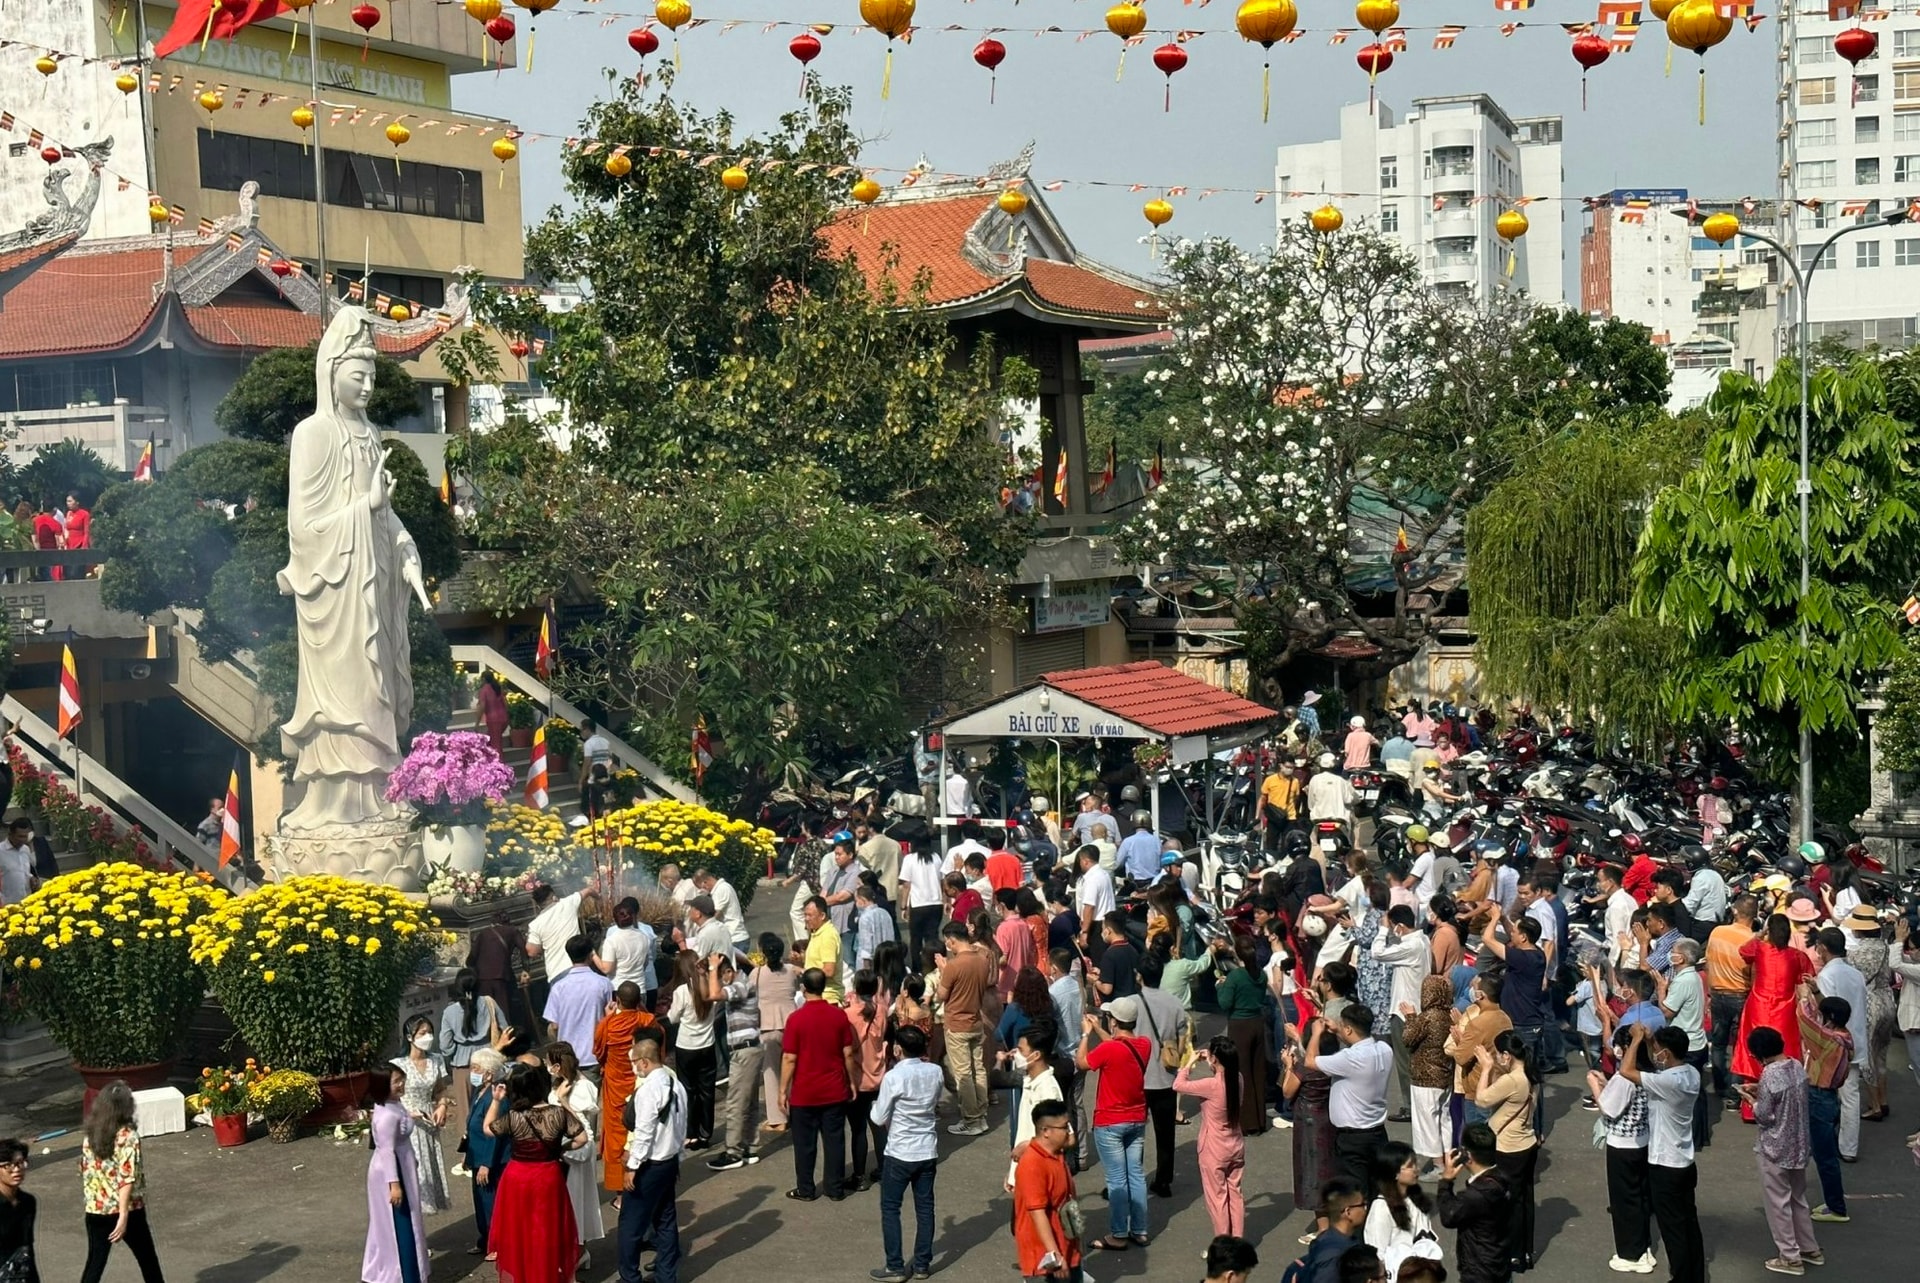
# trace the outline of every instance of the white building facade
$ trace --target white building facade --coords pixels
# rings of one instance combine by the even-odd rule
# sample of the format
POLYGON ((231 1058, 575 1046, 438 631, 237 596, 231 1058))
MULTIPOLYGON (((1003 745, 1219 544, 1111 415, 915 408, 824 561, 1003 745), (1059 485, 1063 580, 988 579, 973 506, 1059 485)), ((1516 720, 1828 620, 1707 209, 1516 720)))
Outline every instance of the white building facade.
MULTIPOLYGON (((1863 222, 1877 225, 1846 236, 1824 254, 1812 279, 1809 312, 1814 340, 1836 335, 1853 345, 1902 350, 1920 337, 1920 224, 1884 225, 1883 220, 1920 199, 1920 13, 1904 6, 1876 14, 1872 22, 1830 18, 1827 0, 1794 0, 1780 25, 1779 234, 1793 249, 1803 268, 1812 266, 1821 244, 1837 229, 1863 222), (1879 37, 1875 53, 1853 67, 1834 50, 1834 36, 1855 24, 1879 37)), ((1799 304, 1789 280, 1782 280, 1780 325, 1789 340, 1799 304)))
POLYGON ((1415 99, 1411 114, 1401 121, 1385 103, 1347 105, 1341 110, 1339 138, 1279 147, 1274 185, 1280 226, 1330 202, 1348 217, 1399 241, 1419 263, 1423 279, 1442 294, 1465 301, 1482 301, 1515 292, 1547 305, 1563 303, 1564 216, 1561 155, 1562 121, 1558 116, 1513 118, 1484 93, 1415 99), (1522 199, 1530 230, 1509 246, 1495 232, 1495 219, 1522 199))

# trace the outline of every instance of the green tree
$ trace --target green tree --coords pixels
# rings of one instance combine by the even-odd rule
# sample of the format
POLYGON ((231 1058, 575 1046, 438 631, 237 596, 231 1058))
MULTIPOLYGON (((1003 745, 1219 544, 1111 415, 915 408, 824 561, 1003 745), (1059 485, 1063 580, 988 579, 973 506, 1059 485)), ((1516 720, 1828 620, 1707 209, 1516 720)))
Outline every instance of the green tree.
POLYGON ((61 509, 68 494, 74 494, 84 506, 90 506, 115 480, 101 458, 81 441, 69 438, 43 448, 14 476, 17 487, 33 503, 61 509))
POLYGON ((1790 752, 1801 726, 1845 740, 1859 731, 1855 705, 1866 682, 1904 653, 1894 608, 1913 582, 1913 541, 1920 527, 1914 467, 1920 462, 1920 427, 1890 412, 1887 382, 1878 361, 1859 356, 1846 366, 1816 370, 1811 379, 1811 584, 1804 597, 1799 589, 1798 474, 1799 418, 1798 371, 1787 362, 1765 383, 1729 375, 1707 405, 1713 423, 1699 465, 1655 500, 1634 568, 1636 610, 1680 630, 1684 655, 1670 670, 1664 690, 1676 720, 1715 723, 1735 719, 1759 748, 1780 758, 1790 752))
POLYGON ((1678 481, 1698 459, 1702 428, 1699 415, 1677 421, 1662 413, 1618 411, 1580 422, 1522 455, 1510 475, 1492 488, 1467 516, 1466 543, 1471 621, 1479 642, 1481 671, 1488 691, 1550 710, 1577 710, 1649 744, 1671 723, 1662 688, 1664 675, 1678 654, 1677 632, 1632 611, 1633 565, 1650 503, 1663 487, 1678 481))
POLYGON ((820 747, 875 747, 904 733, 908 699, 953 667, 962 604, 975 613, 1021 549, 1022 527, 1001 516, 996 499, 1006 466, 984 425, 995 409, 987 352, 963 352, 946 326, 878 272, 828 255, 820 236, 858 170, 846 94, 809 84, 809 103, 762 138, 737 137, 729 116, 704 117, 628 83, 590 112, 582 131, 628 148, 633 172, 616 180, 600 156, 572 155, 563 163, 572 205, 551 213, 527 237, 528 275, 585 283, 583 305, 551 316, 530 296, 477 286, 474 303, 484 319, 508 334, 549 333, 539 373, 575 425, 565 453, 525 422, 460 443, 459 458, 480 496, 472 533, 515 556, 488 562, 480 590, 499 609, 523 609, 563 589, 606 604, 607 625, 570 635, 559 684, 575 697, 633 718, 633 737, 681 763, 694 716, 706 715, 722 760, 713 788, 765 789, 786 764, 820 747), (729 194, 700 156, 764 156, 745 195, 729 194))
POLYGON ((1149 467, 1157 449, 1166 450, 1169 417, 1197 422, 1202 408, 1198 396, 1190 385, 1183 383, 1176 388, 1158 377, 1168 366, 1167 358, 1155 358, 1139 370, 1111 371, 1090 358, 1082 362, 1082 380, 1093 389, 1084 401, 1085 427, 1089 460, 1095 469, 1103 465, 1110 443, 1114 446, 1118 462, 1149 467))
MULTIPOLYGON (((215 408, 215 425, 232 437, 274 444, 284 444, 299 421, 314 412, 316 404, 315 364, 318 346, 270 349, 254 359, 215 408)), ((375 389, 367 411, 371 422, 388 428, 419 411, 420 391, 401 363, 383 354, 376 359, 375 389)))

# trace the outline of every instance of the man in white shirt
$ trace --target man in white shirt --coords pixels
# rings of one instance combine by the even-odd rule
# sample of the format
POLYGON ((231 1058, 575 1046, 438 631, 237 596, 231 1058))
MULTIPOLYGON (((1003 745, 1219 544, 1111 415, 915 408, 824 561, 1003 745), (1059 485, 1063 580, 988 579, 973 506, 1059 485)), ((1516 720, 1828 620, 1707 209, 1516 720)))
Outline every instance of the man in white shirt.
POLYGON ((959 872, 964 870, 965 861, 969 856, 978 854, 983 861, 994 853, 981 841, 983 830, 977 822, 969 820, 960 824, 957 830, 961 840, 948 848, 942 868, 943 873, 959 872))
POLYGON ((1076 900, 1079 910, 1083 938, 1089 950, 1096 950, 1094 942, 1099 938, 1100 926, 1107 914, 1113 912, 1115 907, 1114 885, 1112 875, 1100 865, 1098 848, 1090 845, 1081 847, 1076 856, 1080 877, 1076 900))
POLYGON ((600 730, 591 718, 582 721, 581 731, 583 738, 581 746, 580 777, 583 782, 592 774, 592 769, 596 764, 605 765, 610 773, 614 766, 610 740, 600 730))
POLYGON ((661 891, 675 902, 680 920, 684 923, 686 916, 686 905, 700 891, 691 878, 683 878, 678 864, 670 862, 661 867, 658 878, 661 891))
POLYGON ((1404 1025, 1419 1009, 1423 983, 1431 969, 1431 943, 1417 928, 1412 910, 1403 904, 1389 908, 1385 928, 1376 935, 1372 950, 1374 958, 1388 966, 1390 985, 1390 1013, 1388 1025, 1394 1062, 1408 1119, 1411 1118, 1411 1059, 1404 1041, 1404 1025))
POLYGON ((545 978, 549 984, 571 967, 566 950, 566 943, 580 932, 579 917, 580 891, 555 899, 553 887, 541 883, 532 890, 532 899, 537 913, 527 928, 526 954, 530 958, 539 958, 545 963, 545 978))
POLYGON ((1642 1087, 1647 1097, 1649 1193, 1673 1283, 1705 1283, 1707 1271, 1696 1200, 1697 1176, 1693 1138, 1693 1115, 1702 1080, 1697 1070, 1687 1063, 1687 1034, 1671 1024, 1651 1036, 1651 1056, 1656 1072, 1645 1072, 1638 1067, 1641 1050, 1649 1042, 1644 1025, 1636 1024, 1631 1028, 1629 1047, 1619 1069, 1623 1077, 1642 1087))
POLYGON ((606 929, 601 943, 593 958, 595 968, 607 976, 614 989, 627 982, 634 983, 645 996, 643 1006, 650 1010, 654 988, 653 959, 656 935, 649 925, 639 919, 639 902, 635 897, 629 896, 622 899, 613 909, 614 922, 606 929))
POLYGON ((710 958, 715 955, 733 956, 732 936, 725 923, 719 920, 714 903, 708 896, 701 894, 694 897, 688 904, 689 922, 692 929, 686 936, 686 947, 692 949, 697 958, 710 958))
POLYGON ((958 765, 953 765, 944 782, 943 789, 944 814, 950 817, 965 817, 973 814, 972 797, 972 784, 969 778, 958 765))
POLYGON ((744 919, 744 913, 738 894, 728 882, 715 876, 712 871, 704 868, 697 871, 693 880, 702 894, 713 902, 716 917, 728 928, 733 948, 745 952, 750 938, 744 919))
MULTIPOLYGON (((931 1271, 935 1219, 934 1188, 937 1160, 936 1108, 943 1081, 942 1069, 926 1061, 927 1037, 917 1026, 907 1025, 894 1035, 901 1058, 883 1078, 871 1110, 871 1124, 888 1129, 881 1172, 880 1203, 886 1278, 926 1277, 931 1271), (900 1215, 908 1187, 913 1190, 916 1220, 915 1246, 911 1263, 906 1260, 902 1244, 900 1215)), ((873 1271, 873 1278, 883 1277, 883 1271, 873 1271)))
POLYGON ((1318 1054, 1320 1022, 1316 1021, 1306 1040, 1306 1067, 1316 1068, 1333 1079, 1329 1104, 1329 1117, 1334 1129, 1334 1149, 1338 1171, 1362 1190, 1371 1189, 1371 1172, 1376 1152, 1388 1139, 1386 1128, 1386 1095, 1395 1057, 1390 1046, 1372 1037, 1375 1015, 1360 1003, 1347 1004, 1334 1031, 1343 1045, 1342 1051, 1324 1057, 1318 1054))
POLYGON ((675 1199, 680 1158, 685 1145, 688 1113, 685 1088, 662 1063, 663 1032, 658 1026, 647 1026, 634 1032, 630 1054, 637 1087, 631 1102, 635 1125, 629 1130, 625 1154, 626 1175, 618 1226, 619 1275, 623 1279, 641 1278, 639 1258, 644 1241, 655 1251, 653 1283, 678 1283, 680 1248, 675 1199))
POLYGON ((1601 866, 1597 875, 1598 888, 1605 901, 1604 927, 1609 963, 1617 970, 1625 965, 1624 952, 1635 949, 1632 931, 1632 918, 1639 904, 1623 885, 1624 870, 1611 863, 1601 866))
POLYGON ((31 821, 23 817, 10 822, 4 845, 0 845, 0 904, 17 904, 40 885, 40 880, 34 873, 34 852, 31 821))
POLYGON ((1350 826, 1352 809, 1357 797, 1346 776, 1335 769, 1336 760, 1330 752, 1318 758, 1319 769, 1309 781, 1306 792, 1310 819, 1316 823, 1325 820, 1332 820, 1350 826))

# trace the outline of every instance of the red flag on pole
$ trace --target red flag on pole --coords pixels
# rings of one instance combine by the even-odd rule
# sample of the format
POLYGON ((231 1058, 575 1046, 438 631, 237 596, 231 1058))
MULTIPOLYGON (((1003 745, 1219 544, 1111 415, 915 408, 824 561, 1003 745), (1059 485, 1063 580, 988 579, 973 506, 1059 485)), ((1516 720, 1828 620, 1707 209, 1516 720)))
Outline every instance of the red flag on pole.
POLYGON ((1109 449, 1097 492, 1104 494, 1112 487, 1115 479, 1117 465, 1116 448, 1114 443, 1110 442, 1109 449))
POLYGON ((549 679, 553 669, 555 630, 551 598, 542 613, 535 660, 535 673, 543 682, 549 679))
POLYGON ((1153 489, 1161 485, 1164 479, 1164 467, 1163 446, 1157 443, 1153 460, 1148 477, 1148 488, 1153 489))
POLYGON ((231 773, 223 809, 219 858, 219 866, 224 867, 241 854, 242 848, 240 817, 241 804, 240 793, 240 770, 243 757, 237 757, 231 773))
POLYGON ((71 731, 82 722, 81 698, 75 662, 70 646, 63 646, 61 672, 58 696, 58 737, 62 739, 68 738, 71 731))
POLYGON ((242 27, 279 16, 289 10, 285 0, 246 0, 241 5, 231 6, 221 0, 182 0, 170 29, 155 43, 154 55, 163 58, 195 42, 204 46, 209 37, 232 39, 242 27))
POLYGON ((137 463, 131 479, 137 482, 149 482, 155 480, 154 455, 154 439, 150 432, 149 438, 137 463))
POLYGON ((524 796, 527 805, 537 810, 544 810, 549 804, 549 781, 545 729, 543 725, 535 729, 532 745, 532 753, 524 796))

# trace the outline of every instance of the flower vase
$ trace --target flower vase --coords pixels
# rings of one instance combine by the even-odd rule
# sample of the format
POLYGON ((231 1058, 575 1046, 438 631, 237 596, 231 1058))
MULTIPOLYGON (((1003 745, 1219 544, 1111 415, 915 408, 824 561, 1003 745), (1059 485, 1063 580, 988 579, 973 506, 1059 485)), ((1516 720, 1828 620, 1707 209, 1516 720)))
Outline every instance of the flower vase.
POLYGON ((268 1125, 268 1135, 272 1141, 283 1144, 292 1142, 297 1137, 298 1120, 292 1118, 272 1119, 268 1125))
POLYGON ((422 830, 422 852, 429 867, 443 867, 455 873, 478 873, 483 869, 487 850, 486 830, 483 826, 465 824, 427 825, 422 830))
POLYGON ((509 727, 508 738, 511 747, 519 749, 527 749, 531 748, 534 732, 532 727, 509 727))
POLYGON ((212 1128, 217 1144, 221 1147, 237 1147, 248 1142, 248 1117, 244 1112, 214 1116, 211 1121, 212 1128))

